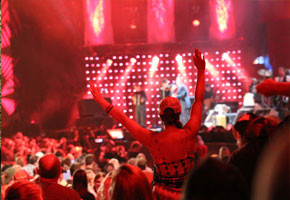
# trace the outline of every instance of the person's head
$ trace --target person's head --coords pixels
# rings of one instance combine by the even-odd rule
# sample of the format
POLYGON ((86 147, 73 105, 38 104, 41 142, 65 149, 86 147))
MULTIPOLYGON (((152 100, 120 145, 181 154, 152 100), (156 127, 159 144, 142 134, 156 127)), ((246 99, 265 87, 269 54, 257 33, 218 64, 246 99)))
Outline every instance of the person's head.
POLYGON ((106 174, 114 170, 114 165, 111 163, 109 163, 105 165, 104 170, 106 174))
POLYGON ((93 154, 89 154, 85 156, 85 162, 86 166, 91 165, 94 163, 94 155, 93 154))
POLYGON ((174 97, 167 97, 163 99, 160 104, 159 113, 161 119, 165 125, 166 126, 171 126, 173 125, 177 127, 178 128, 182 128, 182 125, 179 119, 181 111, 181 105, 178 99, 174 97))
POLYGON ((59 159, 53 154, 47 154, 40 159, 38 165, 38 169, 37 171, 41 178, 58 180, 59 177, 62 170, 61 164, 59 159))
POLYGON ((35 155, 34 155, 30 156, 30 157, 28 161, 29 164, 35 165, 37 163, 38 159, 39 158, 35 155))
POLYGON ((17 181, 7 189, 6 194, 5 200, 43 200, 42 196, 42 192, 39 186, 33 182, 27 181, 17 181))
POLYGON ((87 191, 88 184, 87 175, 85 171, 83 170, 78 170, 74 173, 73 177, 73 181, 72 188, 75 190, 81 195, 85 194, 87 191))
POLYGON ((93 170, 91 169, 87 169, 85 170, 87 177, 88 182, 90 185, 94 185, 94 180, 95 174, 93 170))
POLYGON ((205 84, 205 90, 209 92, 211 89, 211 85, 209 84, 205 84))
POLYGON ((161 83, 162 87, 163 88, 167 88, 169 84, 169 83, 168 79, 164 79, 164 81, 163 79, 161 83))
POLYGON ((119 167, 119 169, 115 171, 112 178, 111 185, 112 190, 111 193, 111 199, 114 200, 118 199, 119 200, 135 199, 142 200, 153 200, 153 197, 152 190, 148 181, 144 173, 137 167, 130 165, 125 164, 119 167))
POLYGON ((75 171, 78 171, 76 170, 80 169, 80 163, 76 162, 71 165, 69 171, 70 169, 70 174, 73 175, 75 171))
POLYGON ((237 132, 239 136, 235 139, 242 138, 240 139, 244 141, 242 143, 246 142, 245 141, 247 128, 251 121, 258 117, 258 116, 253 113, 246 113, 239 117, 239 118, 235 124, 234 127, 234 132, 237 132))
POLYGON ((147 161, 146 159, 142 158, 138 158, 137 161, 137 165, 141 170, 145 170, 146 169, 147 161))
POLYGON ((101 184, 101 183, 103 180, 105 176, 106 175, 102 172, 97 172, 99 173, 96 173, 94 180, 94 187, 95 191, 97 191, 101 184))
POLYGON ((231 166, 226 164, 218 159, 214 158, 210 158, 203 162, 200 166, 193 170, 189 175, 185 183, 183 191, 183 200, 196 200, 194 199, 203 200, 213 200, 211 199, 220 200, 230 199, 239 200, 246 200, 249 198, 247 185, 245 181, 241 175, 236 169, 231 166))
POLYGON ((141 86, 137 84, 136 85, 135 83, 134 88, 136 91, 136 92, 140 92, 141 90, 141 86))
POLYGON ((178 86, 182 85, 184 80, 183 81, 183 77, 179 75, 179 76, 176 77, 176 85, 178 86))

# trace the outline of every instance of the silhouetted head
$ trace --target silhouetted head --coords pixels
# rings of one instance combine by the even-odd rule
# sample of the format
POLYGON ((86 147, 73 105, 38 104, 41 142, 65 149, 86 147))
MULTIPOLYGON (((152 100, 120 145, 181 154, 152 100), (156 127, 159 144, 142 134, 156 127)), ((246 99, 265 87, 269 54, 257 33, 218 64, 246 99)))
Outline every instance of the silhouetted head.
POLYGON ((226 164, 220 160, 213 158, 209 158, 198 167, 190 173, 184 186, 183 196, 183 200, 242 200, 246 200, 249 198, 247 185, 245 181, 241 175, 236 169, 231 166, 226 164))
POLYGON ((114 172, 111 184, 112 190, 111 199, 114 200, 124 200, 132 199, 145 200, 153 200, 153 197, 152 190, 148 181, 144 173, 138 167, 126 164, 125 165, 121 165, 119 169, 114 172))
POLYGON ((33 182, 27 181, 17 181, 6 190, 6 195, 5 200, 43 200, 41 190, 39 186, 33 182))

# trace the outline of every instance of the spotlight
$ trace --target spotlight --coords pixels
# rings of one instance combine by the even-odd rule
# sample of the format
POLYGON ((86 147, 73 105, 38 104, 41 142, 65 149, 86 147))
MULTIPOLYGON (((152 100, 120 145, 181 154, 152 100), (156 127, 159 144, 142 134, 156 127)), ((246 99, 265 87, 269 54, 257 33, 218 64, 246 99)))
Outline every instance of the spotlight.
POLYGON ((198 19, 194 19, 192 22, 192 24, 194 27, 198 27, 200 25, 200 21, 198 19))

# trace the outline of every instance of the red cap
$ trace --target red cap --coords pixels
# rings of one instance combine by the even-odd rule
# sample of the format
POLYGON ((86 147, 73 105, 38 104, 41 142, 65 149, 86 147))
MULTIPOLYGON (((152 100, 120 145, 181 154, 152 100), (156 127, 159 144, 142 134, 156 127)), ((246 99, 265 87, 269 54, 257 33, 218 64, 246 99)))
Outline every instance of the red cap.
POLYGON ((174 113, 181 113, 181 105, 178 99, 174 97, 167 97, 165 98, 161 101, 159 110, 159 114, 162 115, 164 114, 164 110, 167 108, 172 108, 174 111, 174 113))

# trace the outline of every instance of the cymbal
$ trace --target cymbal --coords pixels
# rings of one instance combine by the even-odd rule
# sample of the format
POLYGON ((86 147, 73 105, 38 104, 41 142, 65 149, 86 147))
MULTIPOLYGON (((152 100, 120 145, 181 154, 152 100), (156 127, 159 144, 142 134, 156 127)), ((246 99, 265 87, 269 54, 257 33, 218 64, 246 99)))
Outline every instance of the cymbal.
POLYGON ((269 77, 272 76, 272 72, 268 70, 264 69, 260 69, 259 71, 258 69, 258 74, 261 76, 265 77, 269 77))

